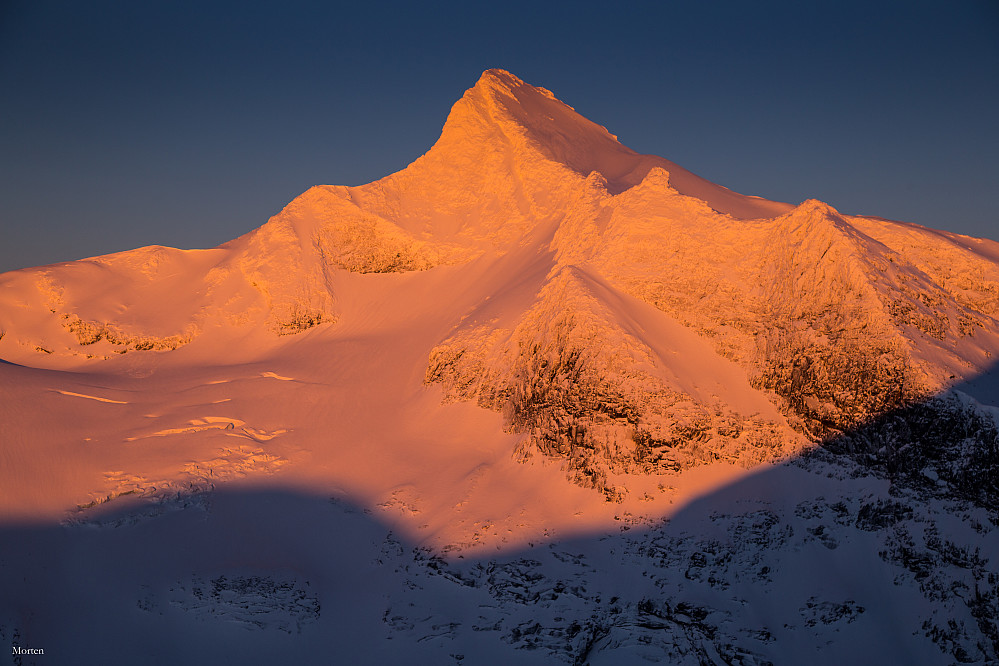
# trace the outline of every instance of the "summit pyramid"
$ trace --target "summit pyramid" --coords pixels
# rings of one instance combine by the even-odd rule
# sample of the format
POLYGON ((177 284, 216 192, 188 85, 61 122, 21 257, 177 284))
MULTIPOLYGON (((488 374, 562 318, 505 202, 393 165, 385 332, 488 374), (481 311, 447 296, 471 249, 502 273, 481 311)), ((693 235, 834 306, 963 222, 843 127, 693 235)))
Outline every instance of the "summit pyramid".
MULTIPOLYGON (((678 659, 740 654, 808 661, 813 638, 795 638, 785 655, 767 635, 797 631, 799 613, 861 637, 905 615, 899 640, 936 644, 947 654, 995 659, 999 643, 976 618, 996 616, 995 563, 975 551, 902 532, 954 515, 967 544, 997 525, 999 456, 994 363, 999 350, 999 244, 897 221, 847 214, 812 198, 796 205, 738 194, 656 156, 637 153, 550 93, 502 70, 488 70, 453 106, 437 143, 405 169, 363 186, 312 186, 259 228, 212 249, 183 250, 157 246, 0 274, 0 509, 7 522, 145 529, 167 539, 174 511, 186 522, 196 513, 234 539, 251 523, 281 543, 298 543, 281 521, 255 523, 219 492, 250 492, 247 506, 270 506, 262 488, 309 493, 294 513, 323 525, 331 506, 357 505, 391 526, 369 561, 425 569, 436 583, 406 581, 408 609, 375 607, 365 600, 358 619, 414 643, 457 635, 479 656, 492 654, 486 630, 464 634, 462 620, 431 626, 414 615, 429 603, 421 584, 474 588, 482 625, 502 631, 502 649, 531 645, 554 659, 581 664, 598 651, 655 644, 678 659), (626 597, 620 618, 581 582, 597 575, 581 556, 555 549, 553 570, 532 557, 452 571, 441 559, 527 549, 559 535, 585 536, 635 526, 649 529, 643 542, 617 536, 607 560, 656 585, 645 596, 598 586, 626 597), (825 599, 824 574, 790 562, 802 548, 821 564, 841 541, 868 571, 897 567, 896 583, 865 600, 825 599), (762 630, 741 615, 745 593, 769 609, 774 597, 739 587, 773 582, 770 563, 783 562, 811 595, 774 608, 762 630), (942 602, 919 585, 927 579, 967 592, 942 602), (543 602, 565 620, 513 621, 543 602), (694 532, 667 533, 665 525, 683 510, 694 532), (930 610, 907 611, 909 595, 928 600, 930 610), (913 569, 936 557, 946 575, 913 569)), ((253 580, 295 623, 324 622, 304 586, 230 567, 312 571, 313 580, 340 579, 297 551, 268 550, 255 541, 236 555, 209 545, 197 571, 214 576, 215 597, 205 597, 206 582, 170 563, 137 606, 259 624, 236 604, 253 580)), ((842 573, 850 589, 868 589, 857 572, 842 573)), ((5 618, 0 586, 0 632, 25 620, 5 618)), ((858 658, 847 646, 829 657, 858 658)), ((349 524, 365 535, 380 526, 349 524)))
POLYGON ((813 440, 844 431, 982 371, 999 345, 999 271, 996 244, 882 219, 845 215, 814 199, 797 206, 736 194, 657 156, 640 155, 553 95, 502 70, 488 70, 454 105, 435 146, 405 169, 365 186, 313 186, 260 228, 215 249, 185 251, 154 247, 4 275, 1 353, 10 360, 53 367, 91 365, 125 352, 194 354, 206 342, 257 336, 265 347, 280 337, 308 332, 333 336, 352 325, 340 303, 363 294, 364 274, 395 273, 415 285, 443 270, 474 293, 471 308, 441 312, 439 337, 424 351, 425 381, 442 388, 444 402, 465 400, 504 413, 508 427, 526 438, 517 450, 566 457, 573 477, 611 493, 607 473, 660 472, 725 458, 751 464, 786 456, 813 440))

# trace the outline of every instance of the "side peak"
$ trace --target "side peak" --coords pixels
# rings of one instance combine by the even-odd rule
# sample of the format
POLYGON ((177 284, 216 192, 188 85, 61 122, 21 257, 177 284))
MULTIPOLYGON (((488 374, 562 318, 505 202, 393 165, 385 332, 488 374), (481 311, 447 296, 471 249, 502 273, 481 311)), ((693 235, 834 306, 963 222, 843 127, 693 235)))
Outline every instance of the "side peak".
POLYGON ((818 213, 833 216, 840 216, 840 212, 830 205, 817 199, 807 199, 797 206, 790 212, 801 214, 818 213))

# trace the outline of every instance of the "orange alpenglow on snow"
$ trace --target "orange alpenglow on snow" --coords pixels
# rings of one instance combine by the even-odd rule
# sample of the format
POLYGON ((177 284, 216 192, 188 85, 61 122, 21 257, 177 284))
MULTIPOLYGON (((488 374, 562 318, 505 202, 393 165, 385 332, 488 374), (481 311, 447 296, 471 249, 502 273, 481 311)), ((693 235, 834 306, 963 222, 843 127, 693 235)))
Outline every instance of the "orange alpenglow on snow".
POLYGON ((996 661, 995 516, 999 462, 993 357, 999 352, 999 244, 898 222, 843 214, 814 199, 795 206, 730 192, 660 157, 637 154, 544 89, 491 69, 454 106, 436 145, 404 170, 362 187, 313 186, 260 228, 213 249, 181 250, 158 246, 0 274, 0 644, 74 663, 285 663, 915 663, 996 661))
POLYGON ((261 227, 214 249, 180 250, 156 246, 0 275, 0 351, 5 421, 0 487, 4 520, 47 519, 125 496, 148 499, 201 491, 227 483, 281 485, 339 494, 376 509, 415 542, 461 549, 512 548, 547 533, 574 534, 598 529, 623 511, 662 516, 713 487, 812 447, 816 442, 980 373, 999 350, 999 251, 995 243, 891 221, 847 215, 813 199, 796 206, 731 192, 660 157, 638 154, 551 94, 501 70, 490 70, 454 105, 435 146, 405 169, 365 186, 313 186, 261 227))

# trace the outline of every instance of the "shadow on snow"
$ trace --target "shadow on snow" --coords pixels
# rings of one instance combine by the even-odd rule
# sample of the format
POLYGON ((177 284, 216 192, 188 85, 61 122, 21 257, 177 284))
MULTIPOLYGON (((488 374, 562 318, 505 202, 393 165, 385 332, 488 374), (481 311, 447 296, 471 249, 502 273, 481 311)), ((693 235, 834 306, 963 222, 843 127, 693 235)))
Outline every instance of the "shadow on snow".
MULTIPOLYGON (((570 663, 988 663, 999 655, 997 488, 999 459, 995 421, 966 399, 951 393, 885 415, 786 464, 759 470, 682 508, 667 519, 620 515, 617 531, 532 544, 514 552, 452 552, 445 558, 406 540, 391 524, 391 516, 333 497, 284 488, 247 486, 159 499, 121 499, 79 515, 79 521, 63 524, 0 527, 0 664, 212 663, 570 663), (14 647, 45 649, 44 656, 10 654, 14 647)), ((995 405, 996 369, 956 388, 995 405)))

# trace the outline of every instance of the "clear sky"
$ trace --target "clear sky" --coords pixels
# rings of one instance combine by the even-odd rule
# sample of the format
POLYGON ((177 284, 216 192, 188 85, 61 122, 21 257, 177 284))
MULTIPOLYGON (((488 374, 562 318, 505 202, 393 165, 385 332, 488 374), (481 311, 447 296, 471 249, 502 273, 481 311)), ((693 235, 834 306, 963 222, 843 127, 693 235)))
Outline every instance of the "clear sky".
POLYGON ((434 143, 450 107, 486 68, 499 67, 546 88, 640 152, 659 154, 731 190, 794 203, 819 198, 844 212, 877 215, 993 239, 999 239, 999 3, 990 0, 950 2, 633 2, 415 3, 108 1, 3 0, 0 4, 0 271, 156 244, 187 248, 214 246, 257 227, 312 184, 362 184, 403 168, 434 143))

